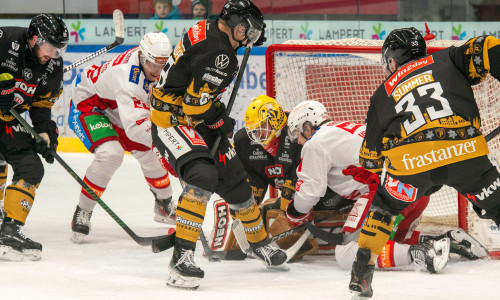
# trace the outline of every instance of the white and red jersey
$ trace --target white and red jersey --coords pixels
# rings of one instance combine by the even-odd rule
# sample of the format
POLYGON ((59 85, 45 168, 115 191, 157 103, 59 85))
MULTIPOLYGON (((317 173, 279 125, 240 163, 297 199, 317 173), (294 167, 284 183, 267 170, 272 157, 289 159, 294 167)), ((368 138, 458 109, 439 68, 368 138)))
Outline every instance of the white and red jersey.
POLYGON ((133 141, 144 145, 148 147, 152 146, 151 129, 148 94, 150 89, 155 83, 147 80, 141 67, 138 54, 138 46, 119 55, 100 66, 93 65, 85 68, 81 76, 81 80, 77 79, 75 85, 72 90, 72 100, 77 109, 84 113, 98 110, 102 111, 108 117, 112 124, 124 130, 128 138, 133 141))
POLYGON ((342 171, 350 166, 360 166, 358 161, 359 157, 359 150, 363 141, 365 130, 365 126, 360 124, 345 122, 338 123, 333 121, 321 126, 305 144, 302 149, 301 156, 301 162, 297 170, 298 181, 297 179, 294 207, 297 211, 303 213, 307 213, 325 194, 328 188, 348 199, 356 200, 362 195, 369 191, 368 185, 355 181, 352 176, 343 174, 342 171))

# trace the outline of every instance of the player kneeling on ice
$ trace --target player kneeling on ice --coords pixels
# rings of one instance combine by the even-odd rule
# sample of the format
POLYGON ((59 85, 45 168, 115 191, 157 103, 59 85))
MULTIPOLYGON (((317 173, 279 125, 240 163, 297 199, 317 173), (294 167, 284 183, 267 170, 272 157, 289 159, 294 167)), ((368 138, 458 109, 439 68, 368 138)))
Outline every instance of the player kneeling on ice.
MULTIPOLYGON (((268 237, 260 213, 245 176, 244 169, 227 137, 232 135, 235 121, 228 117, 224 104, 219 101, 221 95, 230 83, 238 69, 236 50, 241 47, 249 45, 261 45, 264 40, 264 18, 258 8, 250 0, 230 0, 224 5, 219 20, 201 21, 194 26, 182 37, 161 76, 160 82, 153 90, 151 98, 152 108, 151 114, 153 138, 153 143, 168 160, 179 176, 186 184, 179 198, 177 212, 176 237, 172 260, 169 265, 170 274, 166 284, 174 287, 196 289, 205 274, 194 262, 194 252, 205 215, 207 203, 214 191, 227 201, 233 218, 241 219, 245 227, 246 237, 250 243, 259 243, 268 237), (219 145, 215 148, 215 142, 218 136, 222 137, 219 145)), ((286 260, 286 254, 280 249, 267 245, 254 250, 256 255, 267 263, 268 268, 283 265, 286 260)))
MULTIPOLYGON (((305 101, 296 106, 290 114, 288 120, 289 136, 298 143, 303 145, 300 164, 297 171, 298 177, 294 199, 287 206, 287 216, 293 226, 297 226, 312 220, 311 210, 318 211, 331 203, 332 199, 326 196, 329 189, 342 196, 343 203, 356 202, 343 225, 342 233, 347 234, 356 234, 367 214, 379 182, 379 176, 366 170, 359 165, 357 148, 361 146, 365 132, 365 126, 348 122, 332 122, 323 104, 315 101, 305 101)), ((419 231, 414 231, 430 198, 424 196, 421 200, 410 206, 401 213, 400 222, 393 239, 385 245, 384 254, 378 262, 380 268, 392 267, 409 265, 413 262, 418 266, 432 273, 438 272, 446 266, 451 245, 451 252, 460 254, 470 259, 474 259, 487 255, 487 251, 474 239, 461 229, 456 229, 440 237, 422 236, 419 231)), ((357 249, 357 242, 351 242, 346 245, 338 245, 335 250, 336 259, 341 267, 350 269, 357 249)))
MULTIPOLYGON (((28 28, 18 27, 0 27, 0 146, 0 158, 13 167, 12 183, 5 189, 4 205, 6 214, 0 230, 0 259, 15 260, 37 260, 41 258, 42 245, 26 237, 22 230, 34 203, 35 195, 44 175, 44 166, 37 152, 49 163, 55 162, 53 154, 58 144, 57 124, 51 120, 51 110, 54 104, 62 93, 63 61, 61 55, 65 52, 69 36, 65 24, 58 16, 50 14, 40 14, 32 19, 28 28), (36 143, 28 132, 11 113, 11 108, 20 113, 28 111, 35 130, 44 140, 36 143)), ((0 184, 5 188, 7 166, 3 161, 0 165, 0 184)))
MULTIPOLYGON (((427 55, 425 40, 416 28, 394 29, 387 37, 382 48, 383 66, 388 78, 372 95, 368 112, 366 134, 358 155, 361 165, 372 172, 382 172, 381 183, 376 190, 371 210, 365 221, 358 241, 359 247, 352 269, 349 289, 355 298, 369 298, 373 295, 372 282, 374 267, 388 240, 397 215, 411 204, 439 190, 443 185, 447 185, 466 195, 481 218, 492 219, 496 224, 500 225, 500 189, 496 188, 500 178, 497 161, 488 157, 489 151, 485 139, 480 130, 480 116, 471 86, 480 83, 489 73, 498 80, 500 76, 500 64, 496 64, 500 56, 500 40, 490 36, 481 36, 471 39, 461 47, 452 47, 427 55)), ((452 236, 459 232, 450 232, 452 236)))
MULTIPOLYGON (((172 51, 172 46, 167 36, 162 33, 147 33, 142 37, 139 46, 123 53, 100 66, 93 65, 86 68, 75 80, 73 86, 69 122, 70 126, 89 151, 94 153, 94 158, 85 175, 84 181, 99 197, 103 194, 111 178, 122 163, 125 151, 129 151, 139 162, 145 178, 155 198, 154 220, 175 225, 175 206, 172 200, 172 191, 167 170, 169 166, 161 156, 157 156, 156 149, 152 147, 151 126, 148 93, 155 84, 172 51)), ((71 225, 73 233, 72 240, 77 243, 81 243, 90 230, 90 220, 96 201, 82 188, 79 198, 79 202, 74 213, 71 225)))

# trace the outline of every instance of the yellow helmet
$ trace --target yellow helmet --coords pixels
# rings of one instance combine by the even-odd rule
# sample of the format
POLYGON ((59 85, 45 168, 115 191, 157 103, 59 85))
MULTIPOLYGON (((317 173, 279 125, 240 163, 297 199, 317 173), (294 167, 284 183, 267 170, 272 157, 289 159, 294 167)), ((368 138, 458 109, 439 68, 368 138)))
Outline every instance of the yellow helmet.
POLYGON ((272 142, 274 138, 280 135, 282 128, 287 124, 287 117, 279 103, 274 99, 265 95, 260 95, 253 99, 246 111, 245 116, 245 127, 248 135, 251 140, 260 144, 265 148, 272 142))

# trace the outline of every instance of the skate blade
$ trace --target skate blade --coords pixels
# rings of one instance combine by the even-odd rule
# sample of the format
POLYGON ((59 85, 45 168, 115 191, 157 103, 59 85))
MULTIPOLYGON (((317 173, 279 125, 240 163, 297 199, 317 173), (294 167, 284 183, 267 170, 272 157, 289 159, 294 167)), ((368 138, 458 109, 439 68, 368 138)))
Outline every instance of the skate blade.
POLYGON ((24 250, 20 252, 9 246, 4 245, 0 245, 0 260, 11 261, 37 261, 41 259, 41 250, 30 249, 24 250))
POLYGON ((168 217, 156 215, 154 217, 154 221, 157 221, 155 222, 171 225, 176 225, 176 220, 168 217))
POLYGON ((360 292, 352 291, 351 292, 351 300, 362 300, 371 298, 372 297, 363 296, 362 297, 360 292))
POLYGON ((189 277, 183 276, 175 271, 169 266, 170 273, 168 278, 167 281, 167 286, 182 289, 190 290, 194 290, 198 289, 201 279, 202 278, 194 277, 189 277))
POLYGON ((70 238, 73 243, 80 244, 82 243, 87 235, 82 233, 74 232, 72 232, 72 234, 70 238))
POLYGON ((274 265, 269 265, 264 262, 264 266, 265 265, 267 269, 273 270, 286 272, 290 271, 290 268, 286 262, 280 265, 272 266, 274 265))
POLYGON ((487 249, 480 243, 474 238, 462 229, 460 228, 455 230, 451 233, 452 237, 456 240, 456 242, 460 243, 464 240, 468 241, 471 245, 471 250, 472 254, 476 256, 477 258, 481 258, 489 255, 489 253, 487 249))

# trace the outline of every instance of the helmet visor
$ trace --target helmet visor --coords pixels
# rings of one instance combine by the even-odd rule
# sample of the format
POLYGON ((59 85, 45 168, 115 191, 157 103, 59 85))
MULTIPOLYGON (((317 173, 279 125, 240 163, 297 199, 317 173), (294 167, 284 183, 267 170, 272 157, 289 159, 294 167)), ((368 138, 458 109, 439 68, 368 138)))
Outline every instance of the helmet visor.
POLYGON ((298 129, 289 127, 288 130, 288 134, 289 138, 292 143, 296 143, 298 140, 298 136, 299 138, 300 133, 298 129))
POLYGON ((245 33, 246 37, 249 41, 248 43, 255 43, 260 37, 262 33, 263 26, 262 22, 257 20, 254 16, 250 15, 246 15, 244 19, 243 23, 246 29, 245 33))
POLYGON ((48 56, 55 59, 60 58, 65 52, 67 48, 67 44, 66 44, 61 48, 59 48, 51 44, 40 37, 38 37, 36 44, 37 45, 39 46, 42 56, 48 56))

